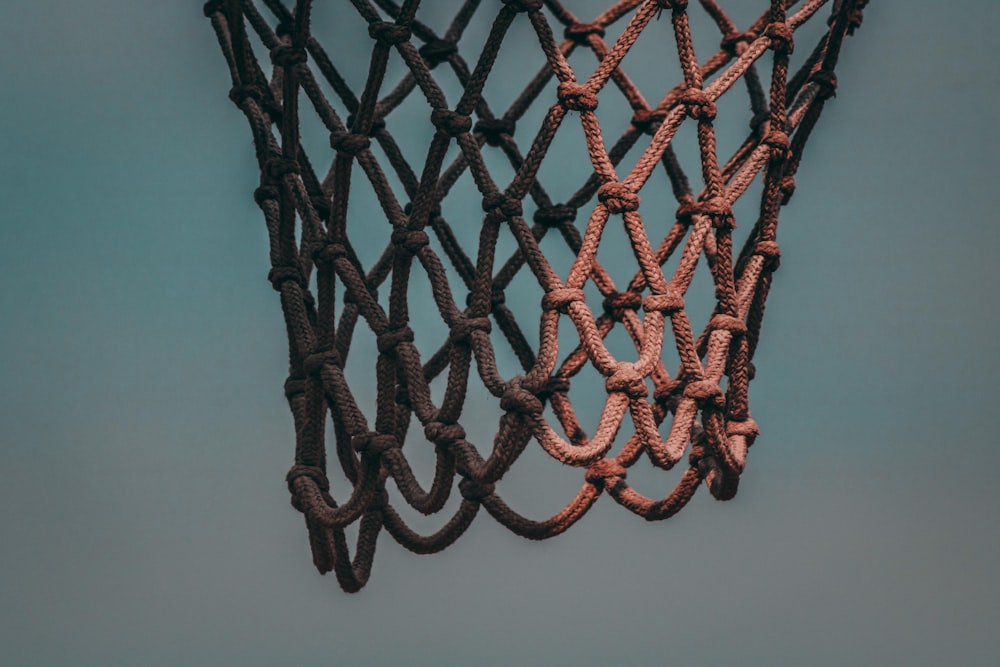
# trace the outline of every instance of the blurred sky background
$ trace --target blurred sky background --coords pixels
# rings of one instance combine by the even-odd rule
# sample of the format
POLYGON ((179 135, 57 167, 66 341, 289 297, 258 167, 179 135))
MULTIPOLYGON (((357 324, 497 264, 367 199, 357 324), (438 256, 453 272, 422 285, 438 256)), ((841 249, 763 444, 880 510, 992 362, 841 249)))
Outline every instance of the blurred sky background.
MULTIPOLYGON (((229 76, 200 2, 7 0, 0 35, 0 259, 5 287, 0 293, 0 647, 4 665, 528 665, 885 665, 994 665, 1000 612, 997 375, 1000 371, 996 280, 998 139, 997 3, 874 0, 840 60, 838 97, 830 102, 808 148, 778 234, 784 254, 768 306, 751 403, 761 430, 736 500, 719 504, 703 489, 678 517, 649 525, 607 499, 567 534, 539 545, 509 534, 484 513, 456 544, 434 557, 411 556, 383 533, 371 582, 352 597, 312 569, 302 518, 290 508, 283 475, 293 460, 293 431, 282 391, 287 353, 278 300, 267 281, 266 233, 251 196, 258 177, 246 120, 227 98, 229 76)), ((585 20, 597 14, 590 1, 577 12, 585 20)))

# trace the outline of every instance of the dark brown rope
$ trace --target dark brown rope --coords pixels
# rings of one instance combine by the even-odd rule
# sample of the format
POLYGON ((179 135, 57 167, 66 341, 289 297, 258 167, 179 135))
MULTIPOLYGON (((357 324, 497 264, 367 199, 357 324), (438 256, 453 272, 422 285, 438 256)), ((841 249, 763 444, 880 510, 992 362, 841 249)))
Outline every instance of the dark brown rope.
POLYGON ((733 497, 758 430, 749 410, 748 392, 767 294, 781 255, 775 236, 780 208, 790 197, 806 141, 836 85, 835 67, 843 38, 859 26, 865 0, 834 0, 824 36, 797 73, 788 73, 796 30, 828 4, 825 0, 772 0, 755 23, 741 31, 715 0, 699 1, 721 32, 721 46, 704 61, 697 57, 685 0, 622 0, 588 23, 571 14, 569 0, 464 0, 444 35, 420 21, 420 0, 352 0, 337 12, 357 12, 367 23, 372 53, 328 53, 311 32, 311 0, 297 0, 291 10, 278 0, 260 0, 275 19, 266 20, 251 0, 212 0, 205 5, 233 78, 230 96, 249 121, 262 177, 254 196, 264 215, 270 242, 270 282, 279 294, 289 341, 290 371, 285 389, 295 422, 296 456, 287 478, 294 506, 305 515, 316 568, 334 572, 344 590, 358 591, 368 580, 378 534, 383 527, 404 547, 419 554, 440 551, 462 535, 482 507, 502 525, 531 540, 558 535, 582 517, 603 492, 648 521, 667 518, 683 508, 703 481, 719 500, 733 497), (561 463, 584 468, 581 490, 563 510, 543 521, 530 520, 507 506, 495 486, 532 441, 561 463), (683 80, 650 105, 629 76, 622 61, 643 32, 656 20, 670 20, 683 80), (529 22, 547 62, 505 111, 492 110, 483 92, 513 23, 529 22), (564 202, 553 201, 537 176, 561 125, 580 121, 592 169, 589 178, 564 202), (366 268, 355 250, 371 222, 351 219, 351 181, 367 181, 391 227, 390 241, 379 259, 366 268), (750 99, 751 133, 732 156, 720 163, 716 138, 717 100, 743 79, 750 99), (413 95, 427 102, 433 138, 420 168, 408 161, 390 131, 392 113, 413 95), (427 275, 436 309, 450 333, 437 349, 418 351, 410 324, 409 278, 417 270, 427 275), (468 439, 461 420, 474 364, 480 381, 503 410, 489 455, 468 439), (375 336, 377 397, 372 421, 354 395, 344 371, 359 324, 375 336), (470 175, 482 199, 478 247, 468 254, 441 207, 464 174, 470 175), (588 364, 604 377, 607 399, 594 434, 584 433, 568 395, 574 380, 588 364), (622 291, 596 257, 610 219, 623 222, 638 269, 622 291), (540 342, 534 347, 506 301, 507 290, 524 270, 542 287, 540 342), (657 240, 643 218, 642 189, 658 168, 663 168, 678 204, 672 223, 657 240), (676 488, 660 500, 646 497, 627 483, 628 470, 643 454, 663 470, 688 460, 676 488), (321 179, 300 142, 300 103, 307 100, 329 133, 335 159, 321 179), (404 501, 423 514, 439 513, 457 485, 461 505, 437 533, 422 536, 409 528, 390 503, 385 483, 391 478, 404 501), (685 309, 685 297, 703 255, 715 286, 716 306, 705 330, 696 337, 685 309), (632 108, 631 124, 607 146, 596 111, 608 86, 618 89, 632 108), (733 249, 734 204, 762 172, 763 188, 759 213, 738 253, 733 249), (696 124, 702 187, 694 192, 671 144, 683 123, 696 124), (337 459, 354 492, 340 504, 330 494, 325 430, 330 414, 337 459), (401 447, 424 439, 437 456, 430 488, 419 484, 401 447), (484 17, 493 24, 476 63, 467 62, 457 46, 471 21, 484 17), (576 258, 563 279, 539 247, 552 234, 560 238, 576 258), (620 325, 635 344, 636 360, 622 362, 604 343, 612 330, 620 325), (369 55, 367 81, 357 92, 348 85, 339 64, 369 55), (526 111, 540 104, 548 109, 525 154, 519 149, 526 111), (523 372, 506 378, 498 366, 493 341, 508 343, 523 372), (497 183, 483 151, 500 150, 515 173, 508 184, 497 183), (450 68, 463 88, 452 105, 434 78, 434 68, 450 68), (590 49, 599 65, 582 80, 566 59, 577 49, 590 49), (392 91, 383 89, 390 56, 403 60, 409 72, 392 91), (558 336, 569 325, 579 333, 579 345, 560 356, 558 336), (498 242, 505 225, 518 243, 512 256, 498 257, 498 242), (680 367, 668 370, 661 354, 668 335, 676 349, 680 367), (623 178, 617 173, 626 155, 639 145, 642 154, 623 178), (264 74, 251 39, 268 51, 272 75, 264 74), (770 56, 770 90, 766 92, 756 69, 770 56), (444 398, 433 401, 429 383, 445 375, 444 398), (360 521, 353 559, 344 528, 360 521), (610 26, 620 20, 628 23, 613 43, 604 40, 610 26), (591 281, 603 300, 593 305, 584 290, 591 281), (618 452, 612 451, 618 436, 630 433, 618 452), (325 96, 331 89, 345 118, 325 96), (424 433, 409 433, 414 415, 424 433), (388 289, 387 308, 376 295, 388 289), (445 163, 452 145, 459 155, 445 163), (627 414, 634 428, 622 429, 627 414))

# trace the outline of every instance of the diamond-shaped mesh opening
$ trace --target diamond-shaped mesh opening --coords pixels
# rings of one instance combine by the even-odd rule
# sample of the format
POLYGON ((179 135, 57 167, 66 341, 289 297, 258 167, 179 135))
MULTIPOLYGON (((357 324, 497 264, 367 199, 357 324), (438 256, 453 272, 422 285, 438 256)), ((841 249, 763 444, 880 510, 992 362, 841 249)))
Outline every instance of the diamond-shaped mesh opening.
POLYGON ((459 537, 483 508, 508 529, 533 540, 551 537, 573 525, 603 493, 646 520, 665 519, 685 505, 702 482, 719 500, 733 497, 757 428, 749 410, 748 394, 765 302, 779 255, 776 232, 779 210, 791 195, 805 142, 835 86, 834 68, 843 37, 859 25, 864 0, 740 2, 724 9, 717 0, 625 0, 604 8, 597 1, 475 0, 454 3, 378 0, 331 3, 215 0, 205 4, 230 67, 233 98, 250 123, 262 176, 255 195, 270 233, 271 282, 280 293, 290 344, 290 374, 285 386, 296 428, 296 457, 288 478, 294 506, 306 515, 315 565, 334 572, 345 590, 358 590, 366 581, 380 530, 418 554, 439 551, 459 537), (626 479, 638 463, 642 488, 656 488, 653 473, 674 474, 674 490, 648 497, 626 479), (538 499, 506 504, 507 490, 538 499), (556 512, 540 522, 520 513, 556 512), (568 495, 558 512, 549 501, 568 495))

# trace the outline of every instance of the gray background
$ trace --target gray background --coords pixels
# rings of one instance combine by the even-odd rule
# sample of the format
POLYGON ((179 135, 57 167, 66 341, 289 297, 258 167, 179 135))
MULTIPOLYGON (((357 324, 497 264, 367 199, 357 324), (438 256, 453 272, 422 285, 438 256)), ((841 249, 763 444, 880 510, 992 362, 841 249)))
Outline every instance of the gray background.
MULTIPOLYGON (((280 387, 285 373, 284 333, 276 296, 266 281, 266 235, 250 196, 257 179, 246 121, 227 99, 227 72, 199 3, 7 0, 0 36, 0 184, 4 221, 0 229, 0 312, 0 642, 6 665, 414 664, 758 664, 762 665, 993 664, 1000 607, 996 409, 998 307, 994 287, 998 83, 994 55, 1000 4, 989 2, 874 1, 841 60, 839 96, 830 103, 806 157, 780 231, 784 256, 770 303, 753 391, 754 414, 763 428, 737 499, 723 505, 703 492, 679 515, 665 524, 646 524, 607 500, 565 536, 537 545, 508 534, 485 515, 448 551, 433 557, 413 557, 383 535, 370 586, 351 598, 311 568, 302 520, 290 507, 282 477, 292 458, 292 429, 280 387)), ((552 511, 566 496, 533 486, 530 475, 506 493, 516 505, 552 511)))

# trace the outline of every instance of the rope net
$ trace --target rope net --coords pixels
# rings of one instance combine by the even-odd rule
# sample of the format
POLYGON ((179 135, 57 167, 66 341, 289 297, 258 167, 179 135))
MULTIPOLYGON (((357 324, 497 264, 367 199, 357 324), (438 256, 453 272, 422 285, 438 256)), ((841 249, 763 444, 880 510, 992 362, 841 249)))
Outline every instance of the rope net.
POLYGON ((772 0, 743 31, 715 0, 620 0, 587 24, 573 14, 571 0, 467 0, 450 4, 455 17, 441 34, 433 29, 419 0, 356 0, 337 4, 333 21, 367 24, 368 52, 327 52, 315 35, 312 1, 260 0, 270 19, 250 0, 212 0, 205 5, 233 78, 232 99, 249 120, 261 175, 254 198, 264 214, 270 243, 270 282, 279 293, 289 340, 290 373, 284 387, 297 432, 295 462, 287 476, 293 506, 305 515, 315 566, 352 592, 366 585, 381 529, 416 554, 441 551, 467 530, 481 508, 514 533, 535 540, 559 535, 582 517, 603 493, 646 520, 664 520, 683 508, 703 481, 715 499, 732 499, 758 429, 749 409, 748 392, 766 299, 780 255, 776 237, 779 209, 789 200, 805 143, 837 83, 834 73, 842 40, 860 24, 864 0, 772 0), (560 463, 582 469, 582 486, 568 505, 545 521, 526 518, 504 502, 495 487, 532 440, 560 463), (749 95, 750 129, 720 161, 716 120, 720 105, 741 87, 749 95), (674 489, 661 498, 646 497, 626 481, 629 469, 644 455, 658 469, 682 468, 674 489), (629 72, 630 54, 640 38, 657 53, 660 80, 678 74, 648 101, 629 72), (467 397, 485 388, 499 417, 491 447, 468 440, 463 424, 482 417, 482 410, 463 410, 467 397), (301 108, 311 107, 329 139, 331 167, 321 175, 307 156, 301 108), (397 513, 400 498, 422 515, 442 512, 457 485, 459 507, 434 534, 420 535, 397 513), (697 334, 685 302, 697 272, 712 282, 705 327, 697 334), (703 13, 718 29, 706 60, 696 57, 690 13, 703 13), (332 498, 326 457, 329 414, 333 454, 352 490, 345 500, 332 498), (434 453, 434 475, 428 489, 417 480, 403 445, 434 453), (595 427, 587 429, 574 384, 600 397, 597 379, 606 392, 595 427), (819 42, 793 73, 789 66, 795 36, 809 21, 819 42), (523 74, 523 91, 502 110, 490 106, 490 82, 515 81, 523 74), (537 73, 493 67, 509 49, 539 53, 537 73), (760 206, 741 214, 742 243, 734 243, 735 205, 756 179, 760 185, 760 206), (348 359, 375 385, 374 417, 367 416, 348 359), (426 149, 415 158, 404 151, 415 117, 427 127, 426 149), (360 189, 378 202, 382 220, 350 203, 360 189), (569 172, 583 164, 586 172, 565 198, 553 199, 569 172), (579 161, 549 148, 563 137, 579 138, 579 161), (356 336, 376 342, 372 358, 355 360, 356 336), (461 40, 474 24, 490 28, 473 49, 461 40), (597 107, 614 95, 627 112, 601 116, 597 107), (611 256, 604 249, 615 226, 628 238, 611 256), (536 308, 538 337, 522 324, 524 308, 536 308), (668 207, 640 207, 640 198, 674 200, 668 207), (691 156, 680 155, 681 133, 691 132, 691 156), (439 324, 430 334, 413 332, 428 318, 439 324), (353 558, 345 528, 358 524, 353 558), (510 37, 518 26, 530 30, 531 40, 510 37), (358 71, 367 76, 354 88, 347 81, 358 71), (450 100, 445 77, 458 83, 450 100), (472 191, 477 210, 463 207, 472 191), (610 128, 625 128, 609 143, 610 128))

